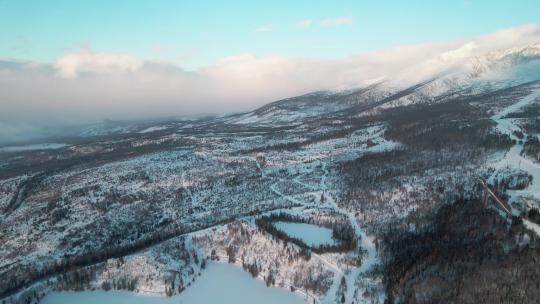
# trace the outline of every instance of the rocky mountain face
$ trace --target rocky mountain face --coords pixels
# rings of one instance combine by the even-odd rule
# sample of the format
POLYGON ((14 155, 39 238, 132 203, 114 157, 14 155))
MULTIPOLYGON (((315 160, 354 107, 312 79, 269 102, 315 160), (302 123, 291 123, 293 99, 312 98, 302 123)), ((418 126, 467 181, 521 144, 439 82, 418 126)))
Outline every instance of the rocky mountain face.
POLYGON ((318 92, 277 101, 250 112, 222 117, 123 124, 111 122, 84 132, 81 136, 53 138, 55 145, 38 144, 0 148, 0 299, 8 303, 35 303, 50 290, 123 289, 173 295, 181 292, 203 271, 207 261, 225 260, 264 280, 268 286, 286 288, 321 303, 349 302, 396 303, 477 303, 482 302, 537 303, 539 299, 536 267, 539 244, 540 167, 537 156, 540 130, 540 44, 477 55, 472 44, 422 64, 437 66, 420 81, 410 83, 388 79, 354 90, 318 92), (325 246, 315 249, 274 229, 270 220, 257 227, 256 220, 265 217, 330 228, 336 240, 347 239, 347 246, 325 246), (511 215, 504 213, 492 198, 484 206, 479 179, 486 180, 493 192, 511 208, 511 215))

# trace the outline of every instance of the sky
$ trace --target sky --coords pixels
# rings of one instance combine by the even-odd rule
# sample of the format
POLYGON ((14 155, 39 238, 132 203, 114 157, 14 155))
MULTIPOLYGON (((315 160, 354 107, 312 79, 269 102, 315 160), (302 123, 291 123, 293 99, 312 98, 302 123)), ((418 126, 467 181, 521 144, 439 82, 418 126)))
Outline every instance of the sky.
POLYGON ((401 79, 413 81, 440 71, 440 54, 449 53, 454 58, 540 42, 540 1, 466 1, 164 1, 120 1, 0 0, 0 139, 16 140, 46 125, 95 122, 105 119, 132 119, 212 113, 227 113, 251 110, 268 102, 318 90, 360 87, 378 79, 401 75, 401 79))
POLYGON ((222 58, 247 53, 259 56, 278 56, 332 59, 404 45, 436 42, 484 35, 496 30, 540 22, 540 1, 529 0, 507 1, 494 0, 488 1, 469 0, 443 1, 207 1, 126 1, 18 0, 0 0, 0 58, 45 62, 53 62, 64 53, 88 48, 98 52, 127 53, 143 59, 175 63, 188 70, 192 70, 215 63, 222 58))

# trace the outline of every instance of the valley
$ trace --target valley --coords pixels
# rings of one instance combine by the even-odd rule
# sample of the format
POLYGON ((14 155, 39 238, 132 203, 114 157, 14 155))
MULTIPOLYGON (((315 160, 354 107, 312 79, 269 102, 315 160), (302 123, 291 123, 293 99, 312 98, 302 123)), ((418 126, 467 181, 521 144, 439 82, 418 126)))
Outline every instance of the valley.
POLYGON ((538 138, 540 79, 536 73, 523 78, 516 72, 539 63, 538 43, 525 50, 508 50, 487 66, 497 71, 502 66, 517 73, 495 79, 473 72, 448 74, 400 88, 383 81, 352 90, 317 92, 273 102, 251 112, 207 118, 136 123, 124 128, 103 124, 74 137, 56 138, 49 143, 24 143, 0 147, 0 297, 2 303, 174 303, 454 303, 535 302, 539 296, 537 260, 540 246, 540 167, 531 138, 538 138), (491 191, 511 207, 512 215, 504 214, 492 200, 482 205, 483 190, 479 180, 486 180, 491 191), (528 287, 517 291, 516 282, 528 287))

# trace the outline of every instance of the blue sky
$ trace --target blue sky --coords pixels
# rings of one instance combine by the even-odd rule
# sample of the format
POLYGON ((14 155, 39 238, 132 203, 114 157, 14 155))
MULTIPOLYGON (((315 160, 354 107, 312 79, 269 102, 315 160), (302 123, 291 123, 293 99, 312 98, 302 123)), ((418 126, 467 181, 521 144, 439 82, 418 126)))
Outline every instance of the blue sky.
POLYGON ((374 1, 248 1, 53 1, 0 0, 0 58, 51 63, 64 54, 89 47, 92 51, 128 54, 147 60, 167 61, 188 69, 194 69, 212 64, 225 57, 248 53, 258 56, 276 56, 330 59, 397 46, 468 38, 486 34, 500 29, 540 22, 540 1, 374 1))

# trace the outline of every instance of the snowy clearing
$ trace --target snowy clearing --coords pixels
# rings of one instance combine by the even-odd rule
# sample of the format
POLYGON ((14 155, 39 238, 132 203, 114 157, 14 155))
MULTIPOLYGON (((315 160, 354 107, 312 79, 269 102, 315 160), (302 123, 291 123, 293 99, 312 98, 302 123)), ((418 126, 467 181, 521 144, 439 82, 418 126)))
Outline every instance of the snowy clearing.
POLYGON ((167 129, 167 126, 153 126, 140 131, 138 133, 142 134, 147 133, 156 132, 154 131, 159 131, 167 129))

